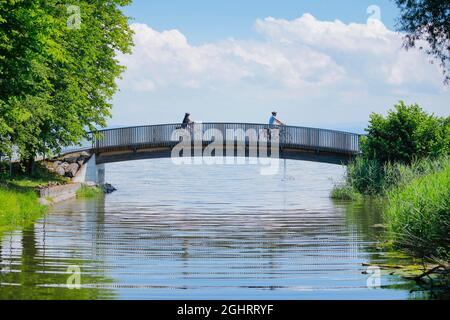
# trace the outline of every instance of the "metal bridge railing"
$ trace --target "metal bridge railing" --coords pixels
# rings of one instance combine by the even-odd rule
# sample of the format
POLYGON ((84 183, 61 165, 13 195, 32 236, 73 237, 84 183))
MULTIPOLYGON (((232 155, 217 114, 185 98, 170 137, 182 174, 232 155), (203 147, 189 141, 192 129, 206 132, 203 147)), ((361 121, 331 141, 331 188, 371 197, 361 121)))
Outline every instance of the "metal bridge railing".
MULTIPOLYGON (((179 141, 175 132, 181 129, 180 124, 161 124, 159 125, 152 125, 101 130, 98 133, 98 138, 94 139, 93 147, 95 151, 106 150, 112 150, 120 148, 136 148, 172 146, 179 141)), ((278 127, 271 127, 279 129, 280 135, 280 148, 302 148, 320 151, 331 151, 350 154, 355 154, 360 152, 359 145, 359 135, 352 133, 325 129, 289 126, 282 126, 278 127)), ((251 137, 259 141, 267 141, 267 130, 270 126, 262 124, 240 123, 200 123, 186 129, 191 133, 193 141, 200 141, 207 143, 217 138, 214 133, 220 132, 225 142, 232 139, 235 142, 243 142, 248 141, 250 135, 257 135, 251 137)))

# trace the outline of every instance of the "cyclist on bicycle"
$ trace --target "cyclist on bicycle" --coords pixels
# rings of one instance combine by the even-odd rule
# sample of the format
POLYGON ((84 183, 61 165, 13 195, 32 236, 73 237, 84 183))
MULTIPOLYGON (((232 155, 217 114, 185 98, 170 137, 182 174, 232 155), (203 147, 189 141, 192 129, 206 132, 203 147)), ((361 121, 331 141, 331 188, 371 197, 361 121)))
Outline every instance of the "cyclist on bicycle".
POLYGON ((277 114, 277 112, 275 111, 273 111, 271 116, 269 119, 269 126, 267 129, 267 135, 269 140, 273 139, 272 138, 272 134, 271 130, 275 128, 278 128, 278 126, 282 126, 285 124, 280 121, 280 120, 276 118, 277 114))
POLYGON ((184 119, 183 119, 182 123, 181 128, 186 129, 188 125, 193 124, 193 120, 192 122, 190 118, 190 113, 185 113, 184 119))
POLYGON ((277 125, 284 125, 280 120, 276 118, 277 114, 277 112, 275 111, 273 111, 271 117, 269 119, 269 124, 270 126, 277 125))

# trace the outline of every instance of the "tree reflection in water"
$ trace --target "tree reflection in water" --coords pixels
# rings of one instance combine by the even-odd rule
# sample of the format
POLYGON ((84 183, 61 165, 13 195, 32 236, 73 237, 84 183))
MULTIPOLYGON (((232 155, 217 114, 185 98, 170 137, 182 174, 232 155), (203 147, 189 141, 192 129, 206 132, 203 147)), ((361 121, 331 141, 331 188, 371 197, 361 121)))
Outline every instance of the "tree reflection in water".
MULTIPOLYGON (((40 299, 82 300, 89 299, 115 298, 114 291, 107 288, 113 283, 112 279, 102 274, 102 261, 94 259, 98 255, 94 245, 91 257, 78 251, 75 245, 69 252, 60 252, 53 241, 49 242, 46 238, 48 232, 55 233, 62 232, 52 228, 47 231, 46 218, 26 227, 22 230, 3 235, 2 241, 0 241, 0 264, 2 272, 0 274, 0 299, 15 299, 19 300, 40 299), (81 269, 80 288, 71 289, 66 285, 71 274, 67 272, 70 266, 77 266, 81 269)), ((104 199, 83 202, 86 211, 97 212, 97 218, 101 221, 104 210, 104 199)), ((101 232, 102 223, 99 223, 93 229, 93 244, 97 243, 95 239, 101 232)))

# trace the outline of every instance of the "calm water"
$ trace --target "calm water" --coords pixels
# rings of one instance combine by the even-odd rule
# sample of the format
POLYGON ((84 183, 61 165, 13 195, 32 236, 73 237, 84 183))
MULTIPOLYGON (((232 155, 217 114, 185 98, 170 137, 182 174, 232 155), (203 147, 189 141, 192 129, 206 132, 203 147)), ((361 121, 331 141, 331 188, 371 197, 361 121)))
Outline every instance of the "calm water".
POLYGON ((287 167, 277 175, 261 176, 257 165, 223 166, 176 166, 166 159, 111 164, 107 165, 107 180, 117 187, 118 191, 102 199, 90 200, 73 200, 56 205, 47 216, 26 229, 3 235, 0 241, 0 298, 83 299, 101 298, 138 299, 392 299, 423 298, 420 292, 410 293, 412 285, 397 277, 382 274, 380 288, 368 288, 364 263, 385 263, 391 257, 375 246, 381 230, 375 225, 381 223, 379 207, 373 203, 358 204, 333 202, 328 196, 333 183, 342 177, 343 170, 340 166, 287 160, 287 167), (77 277, 68 278, 80 269, 80 289, 67 289, 67 280, 72 285, 77 277))

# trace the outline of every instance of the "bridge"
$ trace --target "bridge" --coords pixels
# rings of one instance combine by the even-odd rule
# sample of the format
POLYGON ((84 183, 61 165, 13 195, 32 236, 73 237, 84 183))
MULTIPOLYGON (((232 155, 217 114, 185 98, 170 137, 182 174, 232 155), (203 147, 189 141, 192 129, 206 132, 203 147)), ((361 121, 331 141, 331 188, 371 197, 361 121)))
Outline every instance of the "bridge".
POLYGON ((101 130, 92 135, 92 142, 89 146, 64 149, 62 154, 85 150, 94 155, 95 169, 87 170, 86 176, 82 179, 94 180, 100 183, 104 180, 104 164, 114 162, 128 161, 144 159, 173 157, 175 150, 176 156, 185 157, 207 156, 246 157, 274 157, 284 159, 302 160, 338 164, 345 164, 360 153, 359 142, 360 135, 353 133, 325 129, 291 126, 270 127, 265 124, 239 123, 201 123, 183 128, 178 124, 163 124, 118 128, 101 130), (174 149, 184 145, 180 153, 174 149))

